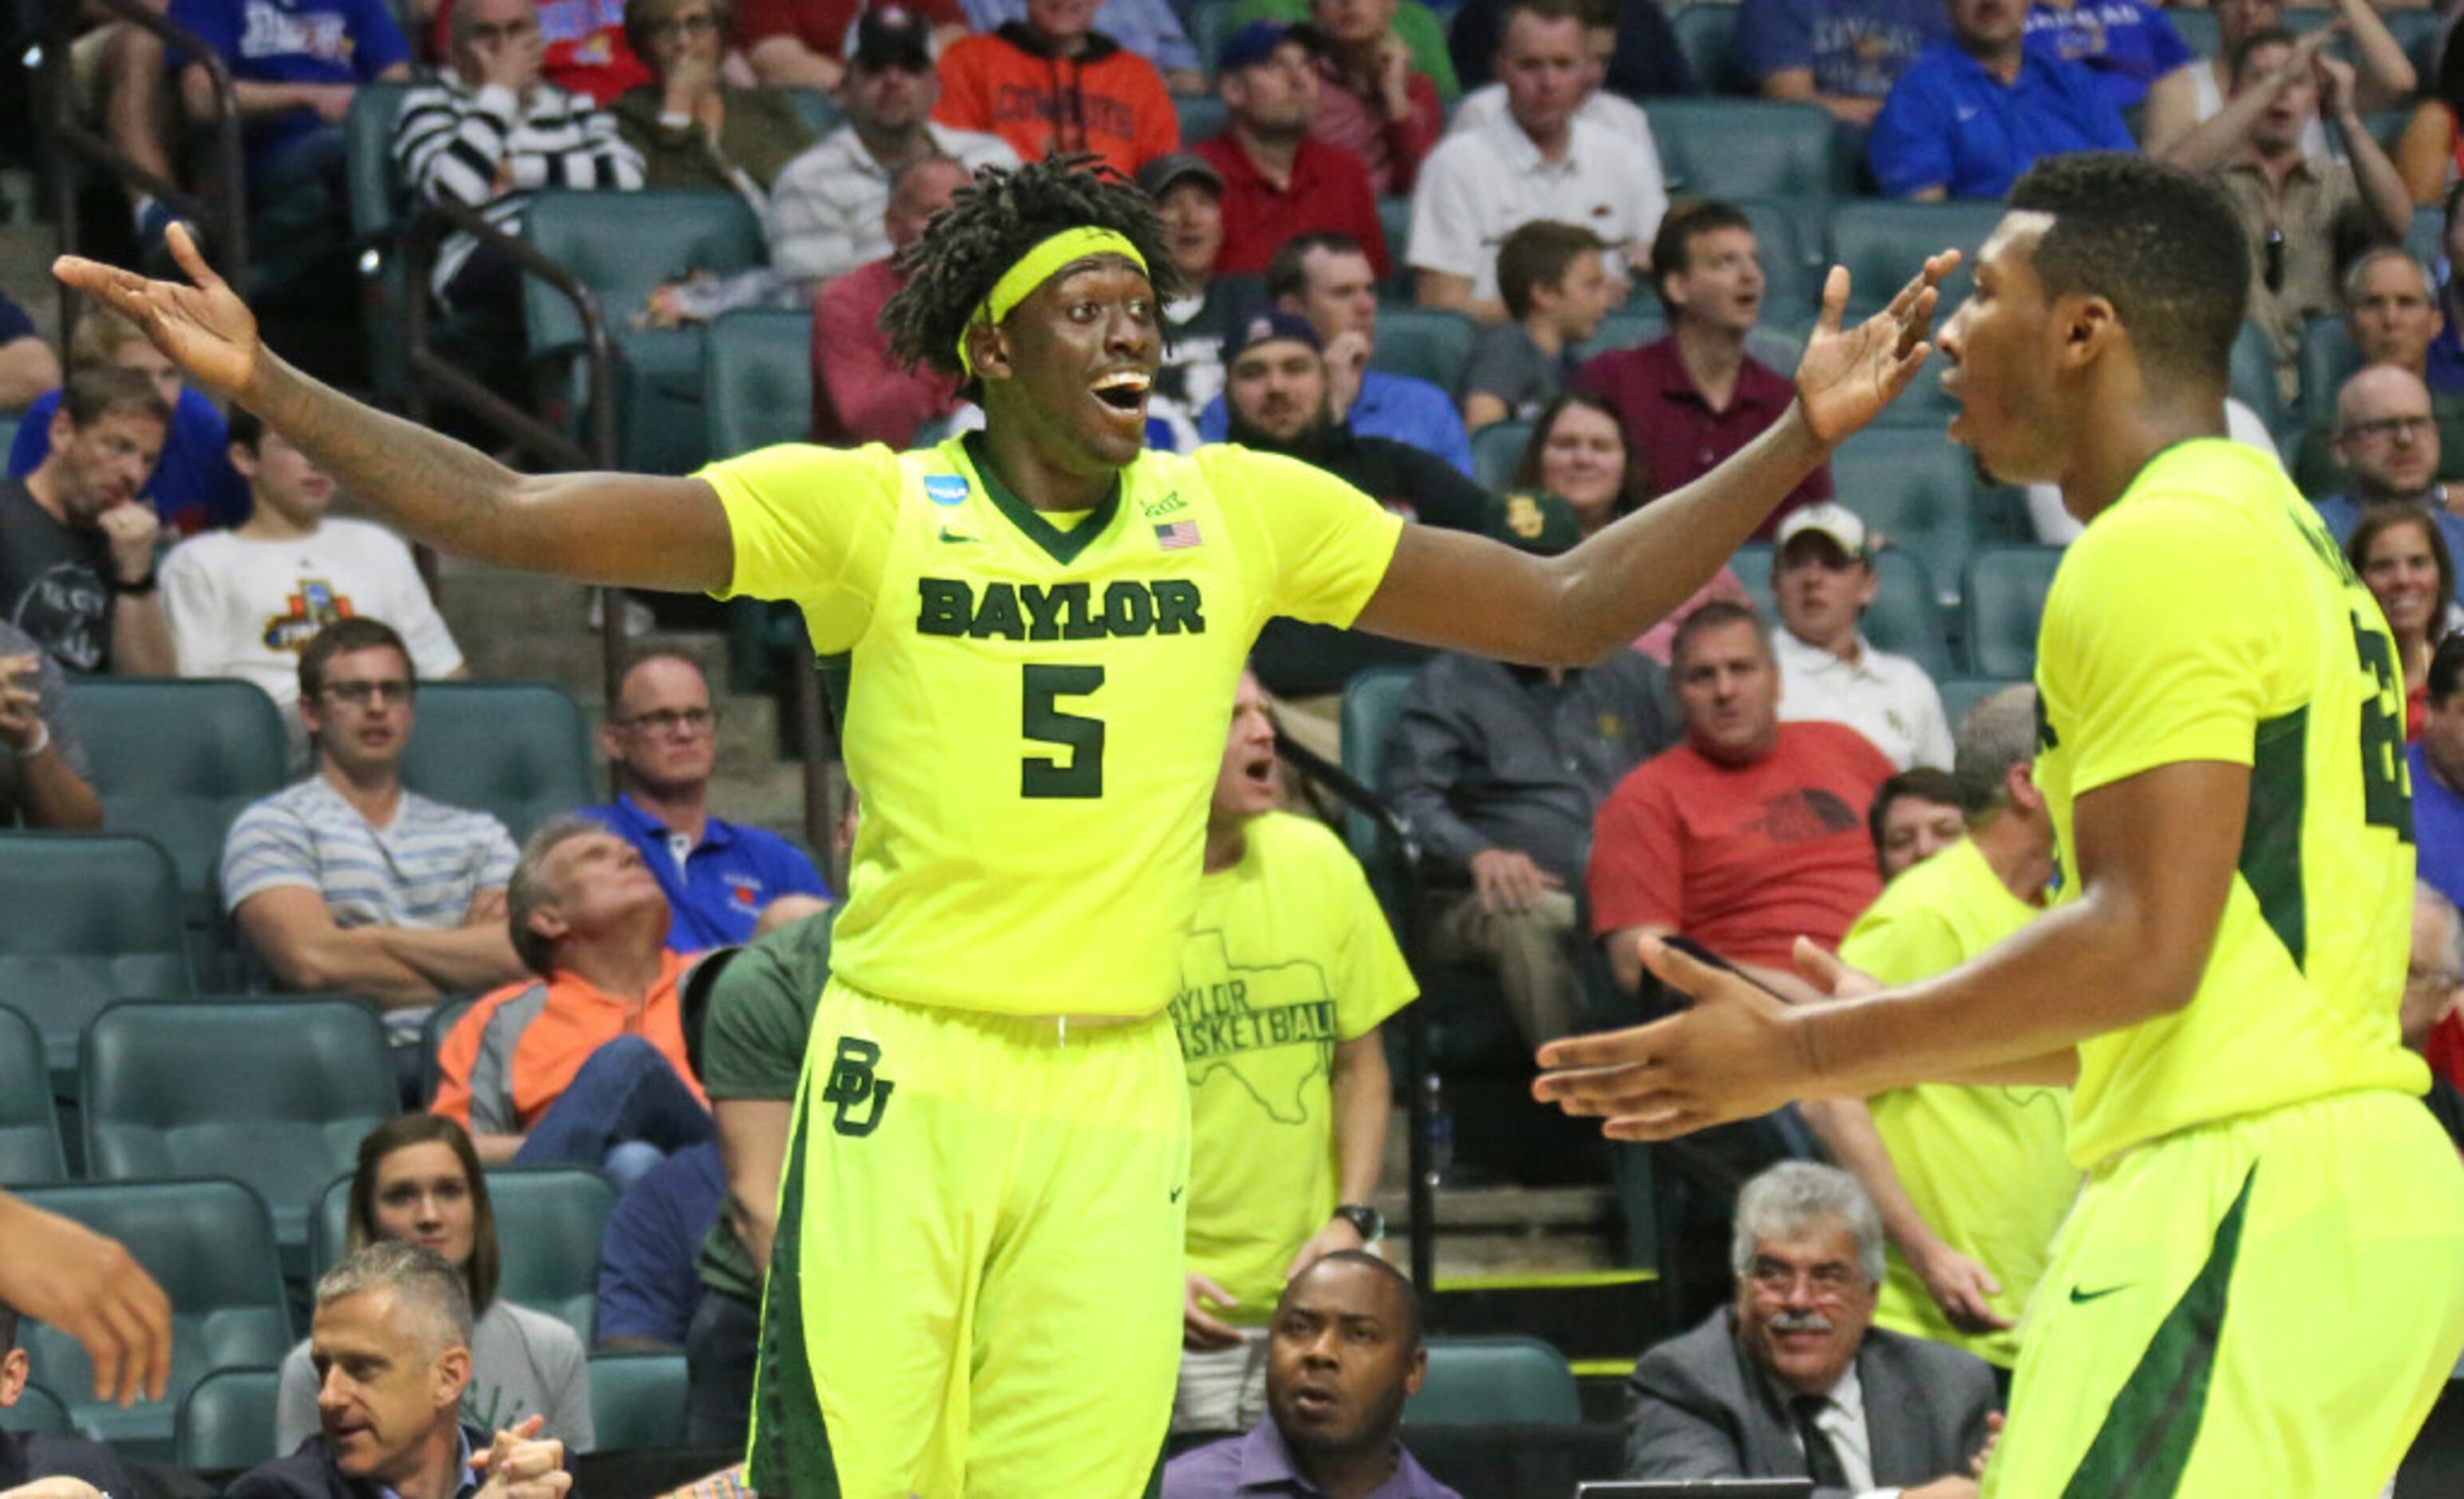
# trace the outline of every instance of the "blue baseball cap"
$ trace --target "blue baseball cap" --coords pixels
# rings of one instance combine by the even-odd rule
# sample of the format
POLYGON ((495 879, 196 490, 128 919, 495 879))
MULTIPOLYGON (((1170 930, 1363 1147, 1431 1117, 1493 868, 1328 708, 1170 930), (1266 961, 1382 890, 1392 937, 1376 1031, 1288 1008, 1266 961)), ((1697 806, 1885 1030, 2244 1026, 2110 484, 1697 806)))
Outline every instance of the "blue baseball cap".
POLYGON ((1221 44, 1218 59, 1218 75, 1234 73, 1268 60, 1285 41, 1295 39, 1291 28, 1285 23, 1268 20, 1257 20, 1243 26, 1221 44))

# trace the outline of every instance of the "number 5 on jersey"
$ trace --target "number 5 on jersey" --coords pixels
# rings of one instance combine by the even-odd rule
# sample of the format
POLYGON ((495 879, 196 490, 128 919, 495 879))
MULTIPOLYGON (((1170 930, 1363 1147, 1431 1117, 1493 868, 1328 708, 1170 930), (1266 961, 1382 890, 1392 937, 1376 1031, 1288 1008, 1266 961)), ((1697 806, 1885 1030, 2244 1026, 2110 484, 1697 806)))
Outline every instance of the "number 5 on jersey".
POLYGON ((1094 799, 1103 796, 1103 758, 1107 728, 1101 718, 1062 711, 1057 702, 1064 697, 1089 697, 1102 687, 1106 671, 1101 666, 1023 665, 1022 734, 1029 741, 1067 749, 1067 759, 1029 754, 1022 760, 1021 795, 1033 799, 1094 799))

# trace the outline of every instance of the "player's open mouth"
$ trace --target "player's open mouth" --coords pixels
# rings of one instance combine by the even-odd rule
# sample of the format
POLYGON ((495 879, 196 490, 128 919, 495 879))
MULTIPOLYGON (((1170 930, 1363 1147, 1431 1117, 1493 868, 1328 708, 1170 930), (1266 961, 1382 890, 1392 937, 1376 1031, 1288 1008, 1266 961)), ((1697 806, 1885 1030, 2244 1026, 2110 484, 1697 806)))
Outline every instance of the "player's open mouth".
POLYGON ((1121 370, 1099 377, 1089 387, 1096 399, 1115 411, 1134 415, 1142 413, 1151 385, 1150 377, 1138 371, 1121 370))
POLYGON ((1271 786, 1275 781, 1274 762, 1270 756, 1257 759, 1243 766, 1242 773, 1251 783, 1262 786, 1271 786))

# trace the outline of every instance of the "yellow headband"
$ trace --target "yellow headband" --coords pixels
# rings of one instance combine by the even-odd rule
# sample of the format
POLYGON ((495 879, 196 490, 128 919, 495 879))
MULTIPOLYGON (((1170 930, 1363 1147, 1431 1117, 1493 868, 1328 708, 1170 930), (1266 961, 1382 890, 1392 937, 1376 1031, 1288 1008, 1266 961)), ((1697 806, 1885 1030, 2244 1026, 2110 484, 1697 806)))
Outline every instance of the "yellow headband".
POLYGON ((998 324, 1038 287, 1068 263, 1094 254, 1112 253, 1131 260, 1143 274, 1149 269, 1142 255, 1128 238, 1112 231, 1080 226, 1055 233, 1031 248, 1000 279, 962 330, 957 342, 957 355, 968 377, 975 373, 967 345, 967 330, 978 323, 998 324))

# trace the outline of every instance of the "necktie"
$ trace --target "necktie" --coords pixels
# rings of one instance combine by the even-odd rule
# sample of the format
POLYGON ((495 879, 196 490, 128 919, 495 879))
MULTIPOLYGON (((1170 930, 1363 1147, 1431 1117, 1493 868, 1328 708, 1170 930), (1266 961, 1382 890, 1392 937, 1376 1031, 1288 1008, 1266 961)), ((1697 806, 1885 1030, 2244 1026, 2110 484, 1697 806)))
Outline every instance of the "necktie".
POLYGON ((1841 1461, 1830 1438, 1817 1423, 1817 1417, 1830 1402, 1820 1396, 1797 1396, 1790 1400, 1791 1413, 1804 1450, 1808 1474, 1819 1488, 1846 1488, 1848 1481, 1841 1461))

